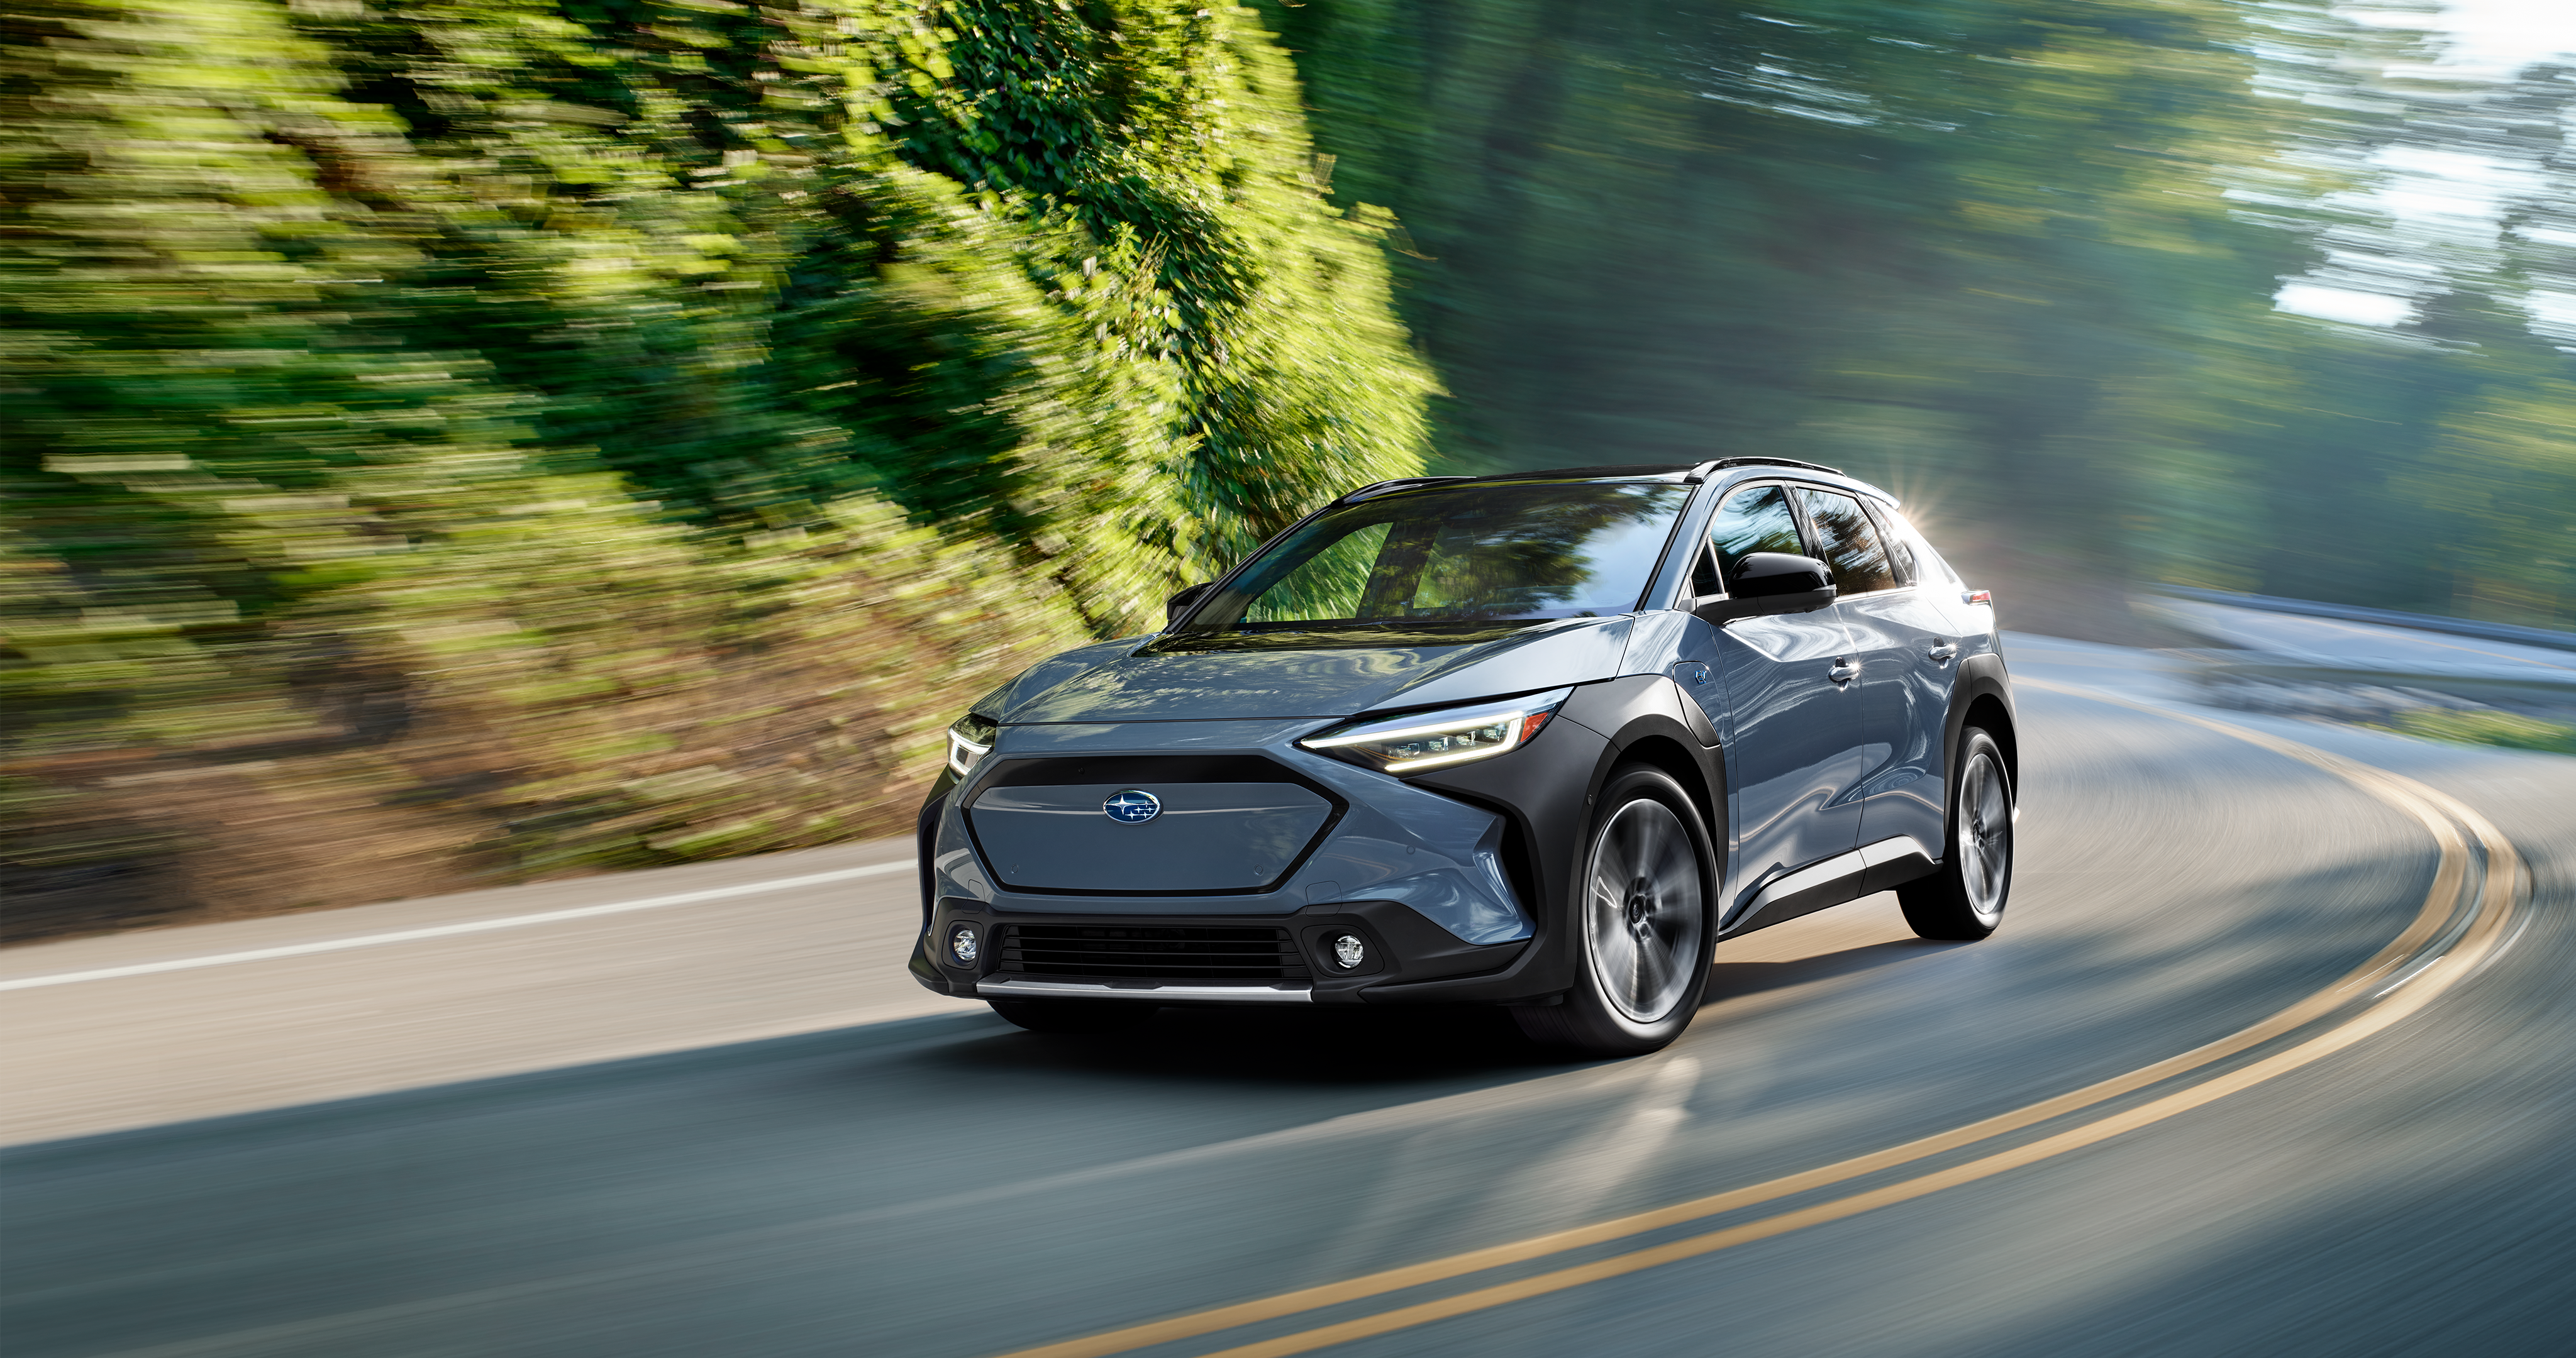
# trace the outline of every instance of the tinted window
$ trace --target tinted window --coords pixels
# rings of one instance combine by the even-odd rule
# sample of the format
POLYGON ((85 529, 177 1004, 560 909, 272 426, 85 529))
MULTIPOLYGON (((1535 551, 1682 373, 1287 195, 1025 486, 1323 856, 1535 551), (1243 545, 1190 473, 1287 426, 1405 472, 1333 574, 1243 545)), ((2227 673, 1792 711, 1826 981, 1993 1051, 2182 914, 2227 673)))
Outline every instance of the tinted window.
MULTIPOLYGON (((1806 551, 1783 487, 1771 486, 1742 490, 1728 499, 1711 521, 1710 543, 1728 590, 1733 588, 1737 566, 1745 555, 1759 551, 1803 555, 1806 551)), ((1717 591, 1705 581, 1695 585, 1703 594, 1717 591)))
POLYGON ((1443 488, 1399 493, 1331 510, 1275 545, 1193 620, 1191 632, 1317 624, 1552 618, 1624 614, 1635 610, 1690 488, 1659 482, 1556 482, 1443 488))
POLYGON ((1857 499, 1837 493, 1803 489, 1798 491, 1817 534, 1820 550, 1838 591, 1845 596, 1893 588, 1896 582, 1876 530, 1857 499))

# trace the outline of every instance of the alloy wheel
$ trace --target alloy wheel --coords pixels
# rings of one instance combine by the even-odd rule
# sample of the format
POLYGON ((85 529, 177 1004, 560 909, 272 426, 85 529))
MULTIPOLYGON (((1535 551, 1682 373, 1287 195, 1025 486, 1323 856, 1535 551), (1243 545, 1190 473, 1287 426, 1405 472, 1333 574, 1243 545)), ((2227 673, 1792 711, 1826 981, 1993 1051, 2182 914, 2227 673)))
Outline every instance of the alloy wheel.
POLYGON ((1656 1023, 1689 998, 1685 993, 1698 973, 1697 955, 1703 947, 1703 893, 1699 855, 1688 830, 1669 806, 1652 798, 1639 798, 1619 808, 1597 833, 1588 866, 1587 943, 1604 998, 1633 1023, 1656 1023))
POLYGON ((1969 907, 1980 921, 1991 924, 2000 914, 2010 877, 2013 831, 2010 802, 2003 774, 1993 758, 1981 750, 1962 776, 1956 850, 1960 856, 1960 881, 1969 907))

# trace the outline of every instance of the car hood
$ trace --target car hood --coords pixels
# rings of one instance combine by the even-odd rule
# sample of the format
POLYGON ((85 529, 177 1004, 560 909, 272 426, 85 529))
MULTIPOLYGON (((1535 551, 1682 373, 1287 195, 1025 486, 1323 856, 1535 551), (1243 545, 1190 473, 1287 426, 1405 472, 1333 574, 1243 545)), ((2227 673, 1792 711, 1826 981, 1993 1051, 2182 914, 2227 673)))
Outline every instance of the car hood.
POLYGON ((1068 652, 1033 668, 1004 690, 994 714, 1009 724, 1345 717, 1390 707, 1422 707, 1591 682, 1616 675, 1633 619, 1624 617, 1546 622, 1451 643, 1404 637, 1394 644, 1336 644, 1175 649, 1152 638, 1123 640, 1068 652))

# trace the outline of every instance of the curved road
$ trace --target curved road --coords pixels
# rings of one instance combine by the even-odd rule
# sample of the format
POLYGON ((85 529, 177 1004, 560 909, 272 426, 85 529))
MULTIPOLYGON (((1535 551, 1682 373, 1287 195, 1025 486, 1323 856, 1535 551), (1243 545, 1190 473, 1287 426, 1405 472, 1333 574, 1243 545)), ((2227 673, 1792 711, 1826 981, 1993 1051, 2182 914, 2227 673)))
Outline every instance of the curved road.
POLYGON ((2575 759, 2448 749, 2315 724, 2209 713, 2272 744, 2175 716, 2181 694, 2143 653, 2016 637, 2028 761, 2018 883, 2005 929, 1977 946, 1916 942, 1882 896, 1723 945, 1707 1005, 1684 1041, 1650 1059, 1572 1066, 1535 1057, 1498 1014, 1165 1012, 1141 1034, 1040 1038, 912 988, 895 961, 914 906, 900 842, 8 952, 0 961, 7 1136, 3 1341, 11 1355, 977 1355, 1051 1346, 1054 1353, 1620 1354, 2565 1353, 2576 1350, 2575 759), (2406 776, 2411 786, 2282 749, 2284 739, 2406 776))

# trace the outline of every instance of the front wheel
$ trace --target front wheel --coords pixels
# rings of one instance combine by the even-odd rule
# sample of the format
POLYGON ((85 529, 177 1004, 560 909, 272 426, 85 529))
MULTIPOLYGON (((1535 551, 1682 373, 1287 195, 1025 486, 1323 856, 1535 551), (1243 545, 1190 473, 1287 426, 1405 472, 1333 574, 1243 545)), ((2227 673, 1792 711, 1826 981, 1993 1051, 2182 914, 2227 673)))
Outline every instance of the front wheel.
POLYGON ((1935 874, 1898 886, 1899 901, 1909 925, 1922 938, 1950 941, 1974 941, 1987 937, 1998 927, 2009 895, 2014 847, 2013 794, 1999 746, 1984 729, 1972 727, 1963 730, 1959 748, 1959 772, 1952 790, 1948 850, 1935 874))
POLYGON ((1578 934, 1579 981, 1560 1005, 1512 1011, 1526 1034, 1541 1043, 1599 1056, 1636 1055, 1660 1049, 1676 1039, 1692 1020, 1704 992, 1709 968, 1708 903, 1713 895, 1714 867, 1709 838, 1694 803, 1673 778, 1657 769, 1634 767, 1614 775, 1601 794, 1584 861, 1583 895, 1569 921, 1578 934))

